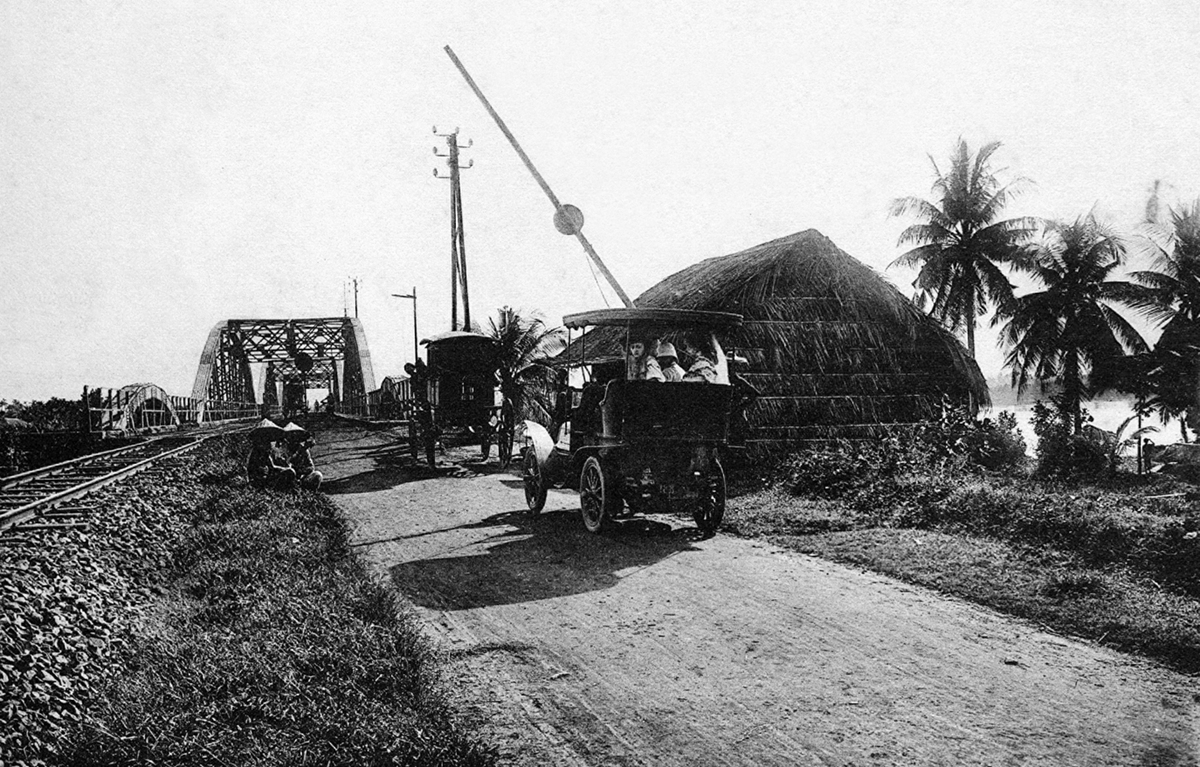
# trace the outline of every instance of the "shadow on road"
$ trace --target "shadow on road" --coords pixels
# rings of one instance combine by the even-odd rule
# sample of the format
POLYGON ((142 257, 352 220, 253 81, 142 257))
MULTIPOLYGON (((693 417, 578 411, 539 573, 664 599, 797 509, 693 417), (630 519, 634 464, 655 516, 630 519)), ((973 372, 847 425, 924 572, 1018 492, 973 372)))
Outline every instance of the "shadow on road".
POLYGON ((459 450, 452 448, 439 455, 436 467, 431 468, 422 460, 413 460, 407 444, 383 445, 337 451, 330 456, 317 455, 318 467, 325 472, 334 467, 333 474, 341 473, 337 468, 356 463, 368 465, 370 468, 343 476, 328 479, 322 486, 322 491, 333 495, 371 492, 388 489, 410 482, 449 477, 464 478, 504 472, 497 463, 465 459, 458 454, 459 450))
POLYGON ((698 549, 692 544, 703 536, 692 527, 676 528, 662 522, 639 517, 617 521, 601 536, 586 532, 577 512, 563 510, 531 516, 523 510, 500 513, 474 523, 402 537, 413 538, 472 529, 497 528, 496 534, 471 546, 475 553, 410 561, 393 566, 390 571, 395 585, 417 604, 434 609, 455 610, 532 601, 609 588, 628 575, 675 555, 698 549))

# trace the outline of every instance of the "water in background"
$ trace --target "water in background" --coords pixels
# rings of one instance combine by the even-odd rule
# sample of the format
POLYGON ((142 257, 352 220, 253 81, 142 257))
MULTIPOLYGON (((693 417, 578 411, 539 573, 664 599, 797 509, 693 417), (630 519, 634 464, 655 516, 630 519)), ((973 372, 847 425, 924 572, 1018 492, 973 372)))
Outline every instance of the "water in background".
MULTIPOLYGON (((1008 404, 995 404, 989 411, 981 412, 979 416, 994 418, 1001 410, 1014 413, 1030 454, 1035 450, 1037 440, 1032 427, 1033 407, 1037 397, 1023 397, 1018 403, 1012 404, 1010 392, 993 392, 995 399, 1000 400, 1007 395, 1008 404)), ((1095 400, 1084 404, 1085 409, 1093 416, 1092 425, 1114 433, 1125 419, 1133 415, 1132 400, 1095 400)), ((1164 426, 1156 413, 1143 419, 1143 426, 1156 426, 1159 432, 1143 435, 1158 444, 1170 444, 1180 442, 1181 438, 1178 421, 1173 419, 1164 426)), ((1126 430, 1126 438, 1137 428, 1135 420, 1126 430)))

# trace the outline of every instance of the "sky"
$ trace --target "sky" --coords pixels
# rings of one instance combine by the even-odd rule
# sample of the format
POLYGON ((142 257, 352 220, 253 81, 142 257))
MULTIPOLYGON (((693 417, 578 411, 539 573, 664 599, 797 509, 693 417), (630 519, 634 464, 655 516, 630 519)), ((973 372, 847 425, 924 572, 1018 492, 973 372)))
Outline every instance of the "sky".
MULTIPOLYGON (((1162 180, 1164 203, 1178 206, 1200 197, 1200 9, 1192 2, 755 2, 332 2, 0 2, 0 399, 38 399, 145 381, 188 395, 207 332, 223 319, 339 316, 355 309, 345 285, 353 278, 378 382, 412 358, 412 302, 391 297, 418 289, 421 338, 450 328, 450 184, 434 177, 440 133, 459 129, 463 160, 462 191, 472 318, 482 322, 503 304, 541 313, 554 325, 565 313, 620 303, 593 272, 578 242, 553 229, 553 208, 442 50, 451 45, 561 200, 583 209, 587 237, 631 296, 692 263, 814 227, 910 295, 913 273, 888 268, 906 220, 887 217, 891 199, 931 195, 931 156, 944 166, 955 140, 1003 142, 994 159, 1002 179, 1027 178, 1030 185, 1007 213, 1071 220, 1092 210, 1122 231, 1134 232, 1154 180, 1162 180)), ((991 379, 1004 375, 993 331, 978 337, 980 366, 991 379)))

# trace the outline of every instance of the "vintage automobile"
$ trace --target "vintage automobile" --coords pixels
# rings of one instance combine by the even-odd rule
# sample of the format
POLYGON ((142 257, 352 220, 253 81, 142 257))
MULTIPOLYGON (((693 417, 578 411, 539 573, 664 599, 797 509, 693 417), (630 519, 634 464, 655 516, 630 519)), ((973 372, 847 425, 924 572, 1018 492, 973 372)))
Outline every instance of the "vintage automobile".
POLYGON ((423 451, 430 466, 434 466, 436 445, 439 439, 453 438, 461 442, 479 442, 482 459, 487 460, 493 441, 497 446, 501 467, 509 463, 512 447, 513 420, 508 407, 498 400, 496 342, 491 336, 465 331, 451 331, 422 341, 427 350, 428 365, 419 361, 404 366, 410 377, 411 392, 403 405, 409 421, 409 444, 414 461, 423 451))
POLYGON ((592 329, 568 345, 565 364, 559 369, 553 429, 525 420, 522 474, 528 509, 535 514, 544 507, 549 486, 564 484, 578 489, 583 523, 590 532, 601 532, 609 522, 632 514, 689 507, 696 524, 706 535, 715 532, 724 514, 727 484, 721 457, 730 445, 731 419, 738 418, 754 391, 737 380, 730 382, 729 363, 717 335, 741 324, 740 314, 683 310, 629 308, 589 311, 563 317, 568 331, 592 329), (681 381, 640 380, 627 353, 631 343, 642 343, 652 354, 660 342, 680 347, 680 366, 693 371, 681 381))

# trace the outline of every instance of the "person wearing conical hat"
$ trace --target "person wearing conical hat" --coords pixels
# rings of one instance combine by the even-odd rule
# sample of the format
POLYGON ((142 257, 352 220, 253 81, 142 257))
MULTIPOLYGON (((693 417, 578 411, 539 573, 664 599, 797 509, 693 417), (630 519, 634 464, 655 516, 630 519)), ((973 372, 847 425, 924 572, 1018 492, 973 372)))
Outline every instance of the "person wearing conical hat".
POLYGON ((658 345, 656 357, 663 375, 665 382, 678 382, 682 381, 685 372, 678 362, 677 354, 674 346, 668 342, 663 342, 658 345))
POLYGON ((251 449, 246 466, 248 480, 252 486, 265 489, 288 490, 295 484, 296 473, 287 463, 279 460, 276 454, 275 443, 282 440, 286 432, 268 419, 264 420, 250 432, 251 449))
POLYGON ((315 442, 308 432, 294 423, 289 422, 284 428, 290 453, 290 467, 294 472, 300 487, 304 489, 315 491, 319 490, 324 475, 317 470, 310 451, 315 442))

